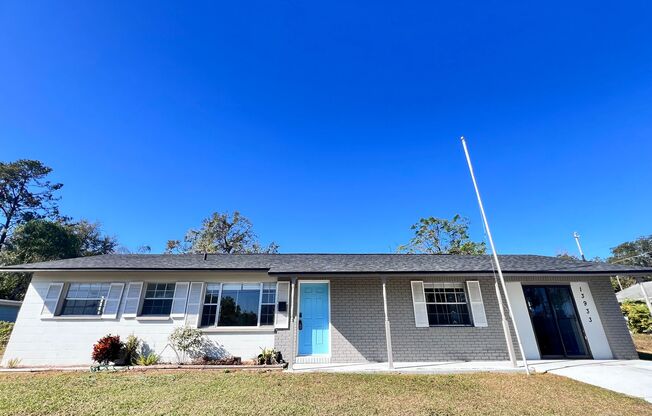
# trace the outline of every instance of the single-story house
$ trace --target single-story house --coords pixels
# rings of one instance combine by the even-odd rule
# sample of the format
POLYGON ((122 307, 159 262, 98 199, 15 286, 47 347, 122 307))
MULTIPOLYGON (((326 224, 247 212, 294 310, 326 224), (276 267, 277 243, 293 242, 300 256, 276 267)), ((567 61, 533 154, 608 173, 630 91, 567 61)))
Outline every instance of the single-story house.
MULTIPOLYGON (((504 360, 509 358, 498 305, 498 292, 504 297, 495 277, 491 256, 369 254, 248 254, 120 255, 116 254, 2 267, 3 272, 32 272, 33 276, 2 361, 20 357, 24 366, 90 364, 91 349, 96 340, 109 333, 125 337, 134 333, 165 360, 176 360, 166 341, 174 327, 185 325, 201 329, 220 354, 253 358, 265 347, 276 347, 290 363, 338 363, 399 361, 504 360)), ((499 257, 506 281, 506 294, 513 308, 515 325, 521 336, 526 358, 560 358, 633 359, 638 358, 608 277, 618 274, 636 277, 651 274, 652 269, 532 255, 504 255, 499 257)))
POLYGON ((0 321, 11 322, 15 321, 22 303, 21 301, 2 299, 0 299, 0 321))
POLYGON ((617 298, 619 302, 630 301, 640 301, 645 302, 651 298, 652 298, 652 281, 648 281, 635 284, 616 293, 617 298))

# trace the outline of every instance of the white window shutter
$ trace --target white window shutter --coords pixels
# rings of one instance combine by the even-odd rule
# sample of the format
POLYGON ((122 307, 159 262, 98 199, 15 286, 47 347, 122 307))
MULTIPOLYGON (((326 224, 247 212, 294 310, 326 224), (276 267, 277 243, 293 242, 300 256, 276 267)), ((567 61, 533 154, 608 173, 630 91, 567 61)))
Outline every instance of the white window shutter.
POLYGON ((187 300, 190 282, 176 282, 172 306, 171 310, 171 314, 172 318, 182 318, 185 316, 186 308, 186 300, 187 300))
POLYGON ((194 328, 198 327, 199 320, 201 309, 203 292, 204 292, 204 282, 192 282, 190 284, 186 312, 186 317, 185 324, 189 326, 194 328))
POLYGON ((136 317, 139 311, 142 290, 144 282, 130 282, 127 289, 124 311, 123 312, 123 317, 130 318, 136 317))
POLYGON ((473 318, 474 326, 479 327, 487 327, 488 325, 484 306, 481 293, 479 281, 467 281, 467 290, 473 318))
POLYGON ((413 303, 414 310, 415 322, 416 327, 429 327, 426 303, 425 302, 425 295, 424 290, 423 281, 412 281, 411 283, 413 303))
POLYGON ((280 328, 287 329, 289 326, 289 312, 290 308, 289 304, 290 290, 290 282, 277 282, 277 299, 276 308, 275 327, 280 328), (279 310, 278 305, 281 301, 286 303, 286 310, 282 312, 279 310))
POLYGON ((46 317, 50 318, 55 316, 59 303, 64 285, 64 283, 51 283, 49 286, 45 296, 43 308, 41 313, 41 317, 46 317))
POLYGON ((118 312, 122 295, 124 288, 124 283, 111 283, 106 299, 104 301, 104 305, 102 315, 102 319, 116 319, 118 312))

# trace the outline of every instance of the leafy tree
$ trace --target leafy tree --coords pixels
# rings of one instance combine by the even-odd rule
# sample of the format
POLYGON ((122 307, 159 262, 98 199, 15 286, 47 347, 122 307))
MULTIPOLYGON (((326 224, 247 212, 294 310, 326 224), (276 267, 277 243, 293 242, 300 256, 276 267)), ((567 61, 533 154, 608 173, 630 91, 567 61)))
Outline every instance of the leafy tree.
MULTIPOLYGON (((113 252, 117 244, 115 238, 102 235, 99 223, 91 223, 85 220, 74 223, 61 221, 50 221, 42 219, 29 221, 17 227, 7 241, 5 250, 0 253, 0 263, 6 265, 28 263, 102 254, 107 254, 113 252)), ((30 280, 30 275, 25 273, 0 273, 0 298, 17 299, 23 298, 30 280)))
POLYGON ((209 217, 203 220, 201 228, 197 229, 189 229, 183 241, 177 240, 171 240, 167 241, 166 253, 223 253, 227 254, 246 253, 265 253, 274 254, 278 252, 278 245, 273 242, 264 248, 259 242, 257 236, 254 232, 252 223, 237 211, 232 214, 215 212, 209 217))
MULTIPOLYGON (((645 237, 640 237, 633 241, 623 243, 615 247, 611 248, 611 255, 606 261, 610 263, 622 265, 630 265, 648 267, 652 267, 652 235, 645 237)), ((620 276, 620 283, 619 286, 616 279, 612 277, 612 285, 616 291, 620 290, 620 286, 626 288, 636 284, 636 280, 632 277, 620 276)))
POLYGON ((557 254, 556 257, 564 259, 575 260, 581 260, 575 255, 573 255, 567 252, 568 251, 564 251, 562 252, 557 254))
POLYGON ((1 223, 0 238, 0 251, 4 248, 7 239, 13 227, 30 220, 58 216, 57 198, 54 193, 63 186, 59 183, 53 183, 45 178, 53 170, 39 161, 22 159, 14 162, 6 163, 0 162, 0 219, 1 223))
POLYGON ((80 244, 77 256, 89 256, 113 253, 117 246, 117 241, 115 237, 102 234, 101 225, 99 222, 92 223, 83 219, 75 223, 67 223, 66 225, 78 239, 80 244))
POLYGON ((611 248, 611 256, 606 260, 610 263, 641 266, 648 267, 652 267, 652 235, 645 237, 640 237, 633 241, 623 243, 615 247, 611 248))
POLYGON ((401 253, 408 253, 415 254, 419 253, 430 254, 453 254, 474 255, 485 254, 487 245, 483 242, 475 242, 470 240, 468 233, 469 221, 457 214, 451 220, 433 217, 425 218, 421 218, 418 223, 411 226, 415 234, 408 244, 399 246, 397 251, 401 253))

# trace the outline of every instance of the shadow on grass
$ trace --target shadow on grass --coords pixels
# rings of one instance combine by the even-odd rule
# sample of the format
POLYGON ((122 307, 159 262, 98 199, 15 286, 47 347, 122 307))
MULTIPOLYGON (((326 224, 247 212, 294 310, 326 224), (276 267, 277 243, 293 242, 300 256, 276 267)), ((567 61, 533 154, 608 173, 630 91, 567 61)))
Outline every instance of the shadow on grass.
POLYGON ((637 351, 639 356, 639 359, 644 360, 648 360, 652 361, 652 353, 637 351))

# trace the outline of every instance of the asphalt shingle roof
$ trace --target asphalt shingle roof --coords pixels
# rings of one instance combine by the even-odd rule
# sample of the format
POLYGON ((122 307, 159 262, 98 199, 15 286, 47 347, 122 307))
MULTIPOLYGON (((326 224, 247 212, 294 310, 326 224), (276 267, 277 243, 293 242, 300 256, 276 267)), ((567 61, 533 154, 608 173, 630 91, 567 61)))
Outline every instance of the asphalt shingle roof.
MULTIPOLYGON (((492 256, 386 254, 208 254, 205 259, 203 254, 112 254, 0 267, 0 271, 46 270, 265 270, 272 274, 298 273, 492 273, 492 256)), ((583 261, 563 258, 532 255, 501 255, 499 258, 504 272, 509 273, 591 274, 652 274, 652 268, 583 261)))

